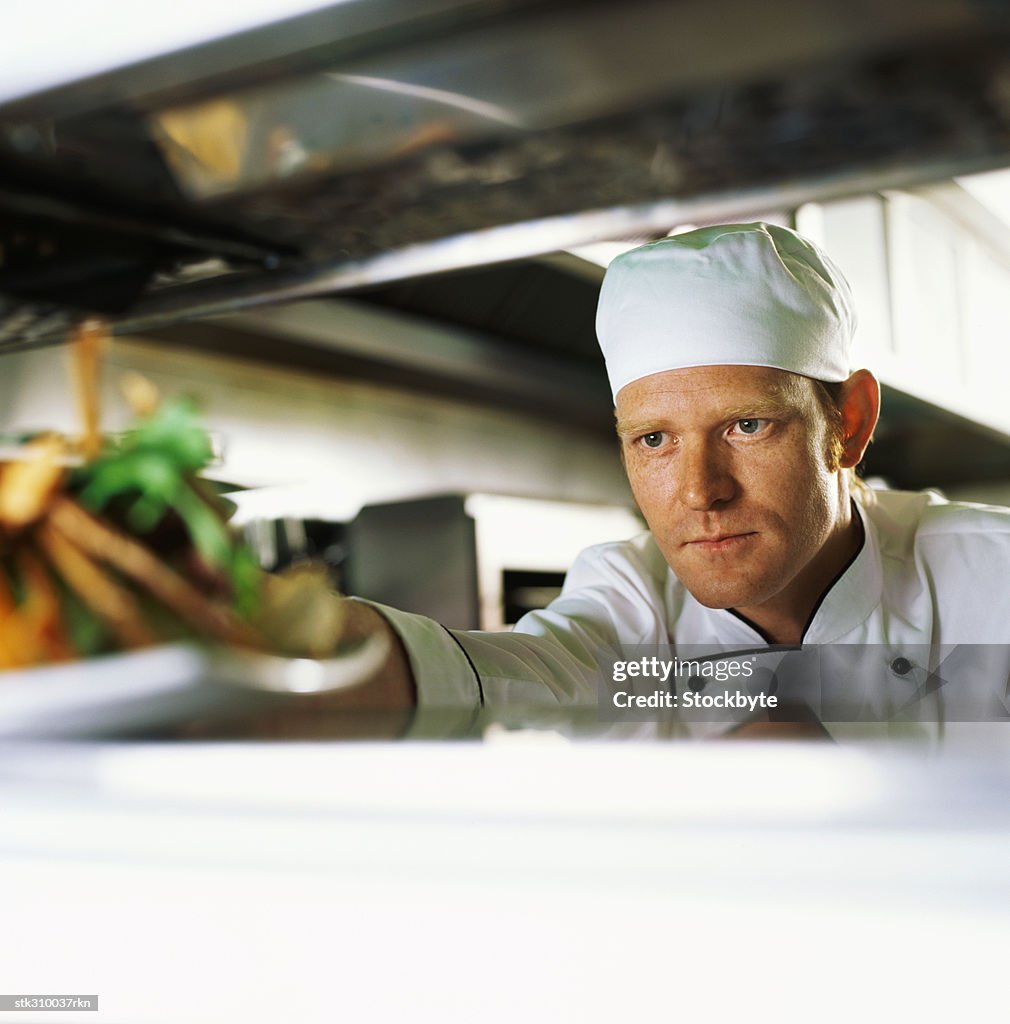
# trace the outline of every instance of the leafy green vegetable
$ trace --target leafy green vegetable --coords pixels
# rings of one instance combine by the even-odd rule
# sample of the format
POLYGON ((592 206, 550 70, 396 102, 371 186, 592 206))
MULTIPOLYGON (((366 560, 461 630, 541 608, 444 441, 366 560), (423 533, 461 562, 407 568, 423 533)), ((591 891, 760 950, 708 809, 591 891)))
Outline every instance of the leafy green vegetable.
POLYGON ((198 408, 192 398, 177 396, 165 399, 152 414, 139 421, 115 446, 109 446, 98 458, 76 471, 70 485, 83 505, 98 513, 116 499, 125 502, 127 524, 138 535, 152 532, 169 512, 176 514, 183 523, 195 550, 208 565, 223 572, 229 580, 239 613, 249 614, 255 609, 260 569, 253 554, 244 545, 237 543, 226 524, 223 503, 216 507, 214 498, 202 495, 194 484, 195 475, 213 460, 212 444, 200 420, 198 408))
POLYGON ((114 497, 136 491, 141 494, 137 507, 138 526, 147 523, 149 529, 172 500, 178 490, 179 482, 209 465, 213 455, 210 440, 202 426, 195 402, 186 396, 177 396, 165 400, 151 415, 141 420, 125 434, 118 446, 108 446, 99 458, 81 468, 74 477, 83 501, 97 511, 114 497))

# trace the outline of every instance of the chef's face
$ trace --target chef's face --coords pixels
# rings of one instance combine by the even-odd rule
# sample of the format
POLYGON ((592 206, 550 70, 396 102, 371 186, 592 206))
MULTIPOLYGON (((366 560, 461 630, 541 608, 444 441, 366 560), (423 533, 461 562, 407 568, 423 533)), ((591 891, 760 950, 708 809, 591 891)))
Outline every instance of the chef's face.
POLYGON ((848 504, 836 470, 829 465, 830 428, 811 379, 767 367, 711 366, 661 372, 625 386, 617 396, 618 431, 632 491, 668 564, 697 600, 712 608, 733 608, 756 617, 763 606, 802 606, 815 600, 824 574, 818 571, 818 559, 848 522, 848 504))

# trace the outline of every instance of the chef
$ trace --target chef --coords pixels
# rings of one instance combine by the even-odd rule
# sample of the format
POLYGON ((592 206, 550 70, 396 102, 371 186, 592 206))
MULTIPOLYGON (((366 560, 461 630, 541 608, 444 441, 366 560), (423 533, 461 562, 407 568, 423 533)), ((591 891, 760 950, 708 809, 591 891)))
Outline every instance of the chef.
POLYGON ((650 530, 635 539, 590 547, 573 564, 561 595, 545 609, 528 613, 508 635, 450 630, 423 616, 352 601, 352 633, 387 632, 394 642, 389 664, 358 698, 377 706, 571 705, 597 703, 601 651, 627 649, 697 650, 699 645, 754 651, 774 645, 857 645, 880 679, 908 694, 942 689, 941 668, 956 645, 1010 643, 1006 597, 1010 587, 1010 511, 947 502, 935 494, 871 491, 853 476, 877 425, 880 387, 870 371, 849 366, 855 318, 850 290, 838 268, 816 246, 784 226, 756 223, 708 227, 644 245, 615 259, 604 277, 596 323, 614 397, 618 438, 631 489, 650 530))

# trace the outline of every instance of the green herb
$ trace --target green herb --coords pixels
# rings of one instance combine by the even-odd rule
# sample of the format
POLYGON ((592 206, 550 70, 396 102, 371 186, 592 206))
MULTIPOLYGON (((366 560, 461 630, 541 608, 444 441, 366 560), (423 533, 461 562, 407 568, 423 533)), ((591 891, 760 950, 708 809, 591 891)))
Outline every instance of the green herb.
POLYGON ((212 444, 203 426, 196 403, 191 398, 178 396, 165 399, 151 415, 141 420, 123 436, 118 445, 109 447, 95 460, 76 471, 70 485, 83 505, 98 513, 116 499, 125 503, 127 525, 137 534, 150 534, 170 512, 182 520, 194 549, 208 565, 223 572, 229 580, 239 613, 249 615, 255 608, 260 568, 251 550, 236 541, 226 523, 224 503, 200 492, 195 484, 195 475, 212 461, 212 444))

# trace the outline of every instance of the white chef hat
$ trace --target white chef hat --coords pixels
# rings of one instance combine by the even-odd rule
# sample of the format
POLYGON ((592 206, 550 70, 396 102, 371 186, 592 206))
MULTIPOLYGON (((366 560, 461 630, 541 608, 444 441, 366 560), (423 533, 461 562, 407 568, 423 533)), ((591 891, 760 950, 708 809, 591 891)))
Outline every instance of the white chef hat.
POLYGON ((617 257, 609 267, 602 286, 597 315, 597 331, 614 396, 628 383, 658 372, 687 367, 724 364, 769 366, 825 381, 843 381, 849 374, 849 348, 856 324, 849 284, 833 262, 819 249, 792 230, 772 223, 715 225, 652 242, 617 257))

